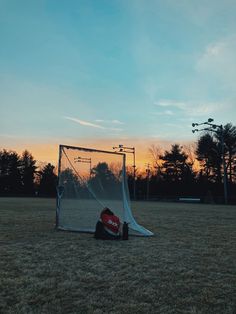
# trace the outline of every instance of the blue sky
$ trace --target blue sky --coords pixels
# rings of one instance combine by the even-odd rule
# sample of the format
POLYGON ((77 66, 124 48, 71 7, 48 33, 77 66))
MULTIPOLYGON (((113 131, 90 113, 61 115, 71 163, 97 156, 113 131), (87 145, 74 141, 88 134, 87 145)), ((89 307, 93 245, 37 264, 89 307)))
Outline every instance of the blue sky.
POLYGON ((77 0, 0 0, 0 148, 25 148, 35 144, 57 143, 77 144, 90 142, 98 146, 101 141, 116 144, 122 142, 133 144, 137 141, 147 143, 195 141, 197 136, 191 133, 191 123, 205 121, 210 117, 214 118, 215 123, 236 123, 236 2, 228 0, 224 1, 212 0, 205 1, 181 0, 177 1, 129 0, 87 0, 83 1, 77 0))

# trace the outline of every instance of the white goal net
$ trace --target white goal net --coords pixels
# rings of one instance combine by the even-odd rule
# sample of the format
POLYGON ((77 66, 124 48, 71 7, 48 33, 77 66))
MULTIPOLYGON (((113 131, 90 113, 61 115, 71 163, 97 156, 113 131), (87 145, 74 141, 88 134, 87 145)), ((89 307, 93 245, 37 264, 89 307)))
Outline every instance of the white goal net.
POLYGON ((120 218, 121 222, 125 221, 129 223, 129 229, 131 234, 149 236, 154 234, 138 224, 135 220, 132 214, 128 188, 126 179, 125 164, 125 154, 113 152, 64 145, 60 145, 59 150, 58 184, 57 193, 56 227, 59 229, 84 232, 94 232, 96 224, 100 217, 100 214, 104 207, 108 207, 120 218))

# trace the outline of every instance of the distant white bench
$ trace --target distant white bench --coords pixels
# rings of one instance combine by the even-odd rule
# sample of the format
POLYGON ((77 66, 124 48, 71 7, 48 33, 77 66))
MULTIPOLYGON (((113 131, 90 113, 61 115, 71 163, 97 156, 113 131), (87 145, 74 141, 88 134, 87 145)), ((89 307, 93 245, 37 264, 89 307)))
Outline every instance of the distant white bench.
POLYGON ((201 201, 201 199, 199 198, 191 198, 186 197, 182 198, 179 198, 179 201, 184 202, 196 202, 196 203, 201 201))

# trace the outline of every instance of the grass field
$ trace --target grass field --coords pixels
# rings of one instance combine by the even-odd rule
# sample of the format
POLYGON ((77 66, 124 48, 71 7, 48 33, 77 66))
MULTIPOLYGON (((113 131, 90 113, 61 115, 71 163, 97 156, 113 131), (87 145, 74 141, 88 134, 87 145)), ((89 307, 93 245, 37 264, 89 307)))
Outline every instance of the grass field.
POLYGON ((133 204, 133 210, 138 222, 154 232, 155 236, 150 238, 130 237, 129 241, 96 241, 91 234, 83 234, 54 231, 55 200, 35 199, 0 198, 0 313, 130 313, 184 313, 231 314, 236 313, 236 208, 232 206, 170 203, 151 203, 137 202, 133 204))

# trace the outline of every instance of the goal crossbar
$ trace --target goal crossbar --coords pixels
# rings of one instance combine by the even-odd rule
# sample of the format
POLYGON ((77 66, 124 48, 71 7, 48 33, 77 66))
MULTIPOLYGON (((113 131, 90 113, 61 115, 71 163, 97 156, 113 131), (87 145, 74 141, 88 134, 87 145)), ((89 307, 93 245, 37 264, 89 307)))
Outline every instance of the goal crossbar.
POLYGON ((126 175, 126 157, 125 153, 65 145, 59 145, 58 181, 56 217, 56 229, 84 232, 94 232, 96 223, 100 217, 100 213, 104 207, 110 208, 120 219, 122 223, 125 222, 129 223, 130 233, 135 235, 150 236, 154 234, 137 223, 132 213, 129 193, 126 175))

